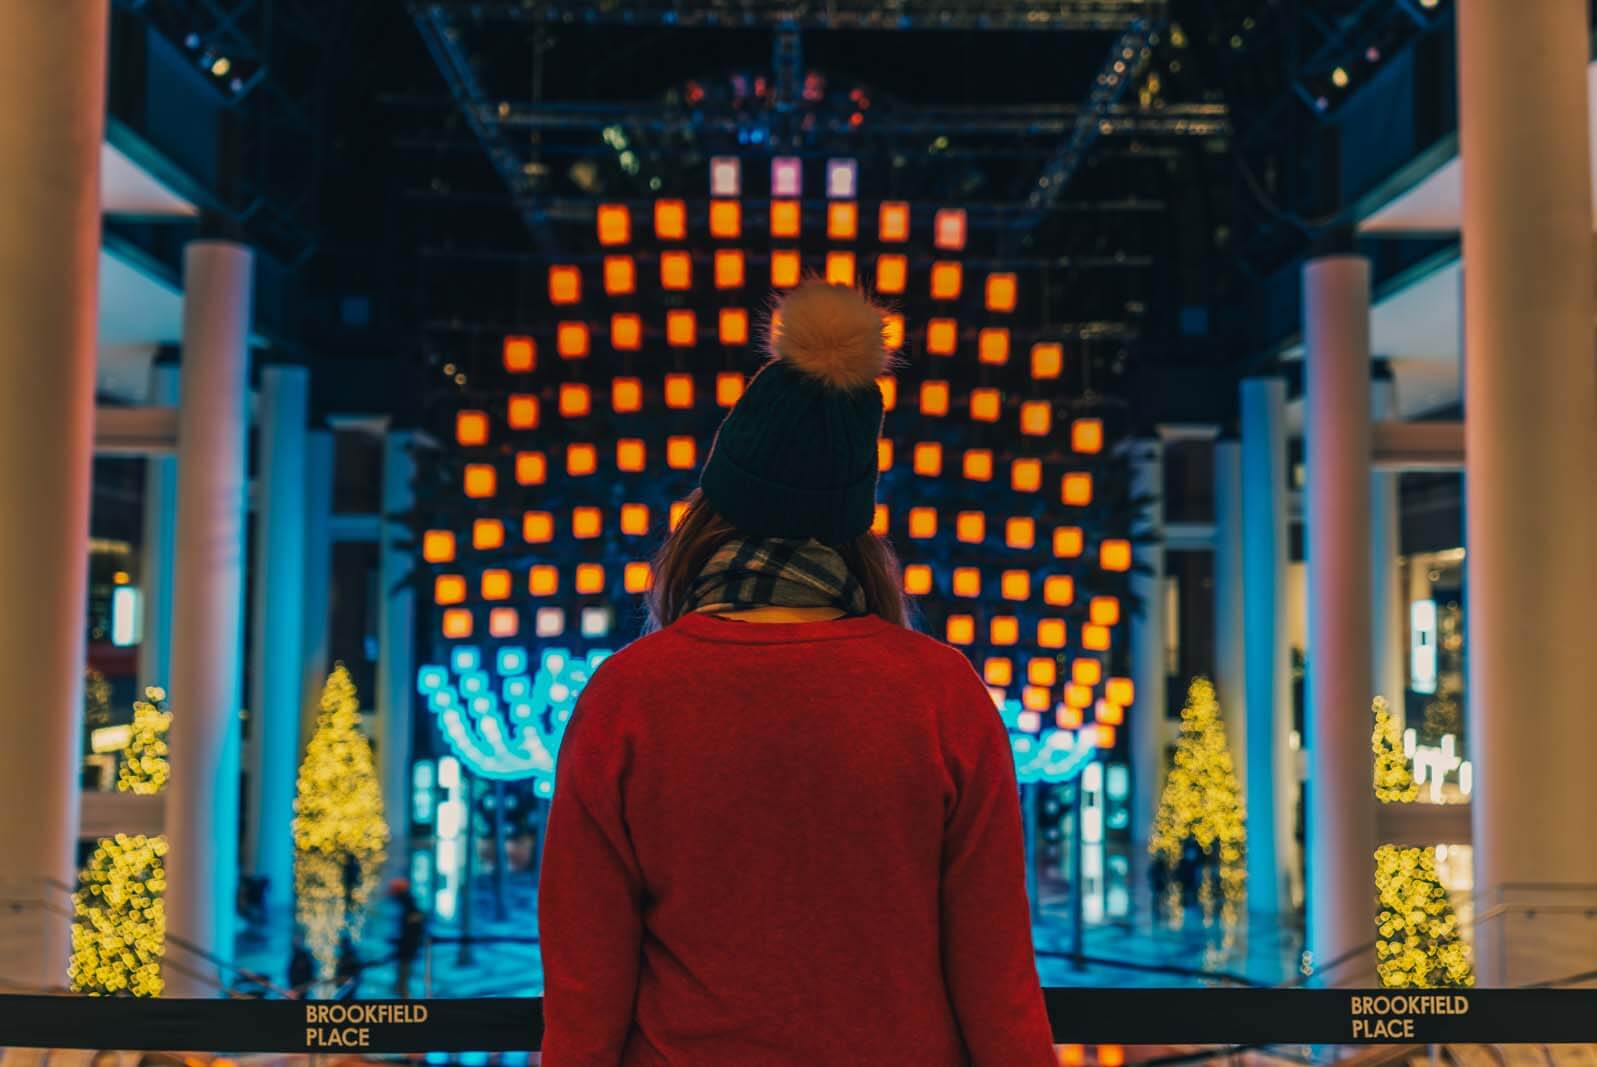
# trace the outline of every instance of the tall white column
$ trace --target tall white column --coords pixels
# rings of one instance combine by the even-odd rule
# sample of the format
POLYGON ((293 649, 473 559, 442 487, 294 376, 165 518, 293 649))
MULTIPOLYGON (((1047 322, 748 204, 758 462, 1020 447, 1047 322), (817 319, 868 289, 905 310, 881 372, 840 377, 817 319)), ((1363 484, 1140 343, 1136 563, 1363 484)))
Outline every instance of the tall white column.
POLYGON ((1286 385, 1280 378, 1257 378, 1241 382, 1241 434, 1243 609, 1246 720, 1248 901, 1250 912, 1269 917, 1288 911, 1292 902, 1292 875, 1298 860, 1294 832, 1298 791, 1295 761, 1287 741, 1294 726, 1287 621, 1287 563, 1288 559, 1286 385))
POLYGON ((329 672, 330 578, 332 555, 331 525, 334 475, 334 439, 331 430, 313 430, 307 436, 306 461, 306 540, 304 562, 305 579, 303 604, 304 614, 301 648, 301 715, 296 760, 302 759, 304 747, 313 732, 323 686, 329 672))
MULTIPOLYGON (((1401 722, 1404 714, 1405 664, 1406 653, 1403 597, 1399 576, 1400 532, 1399 473, 1392 471, 1373 471, 1370 477, 1371 555, 1371 595, 1372 695, 1384 696, 1401 722)), ((1388 372, 1371 383, 1371 416, 1376 421, 1397 420, 1398 408, 1395 382, 1388 372)))
MULTIPOLYGON (((1372 784, 1371 719, 1370 415, 1369 262, 1361 256, 1345 255, 1313 259, 1304 267, 1305 404, 1308 615, 1306 742, 1309 753, 1307 828, 1308 850, 1308 948, 1317 967, 1328 967, 1351 951, 1375 939, 1374 881, 1375 803, 1372 784)), ((1334 984, 1349 984, 1373 972, 1370 959, 1360 958, 1327 976, 1334 984)))
POLYGON ((1135 899, 1145 900, 1150 888, 1147 876, 1150 860, 1147 848, 1163 782, 1167 727, 1165 721, 1166 695, 1165 551, 1162 542, 1164 530, 1163 483, 1163 446, 1159 440, 1141 439, 1129 444, 1133 496, 1152 497, 1143 517, 1147 528, 1160 540, 1141 549, 1141 555, 1149 573, 1133 573, 1132 593, 1140 603, 1140 611, 1132 616, 1130 632, 1134 704, 1127 712, 1131 719, 1132 798, 1131 823, 1131 886, 1135 899))
MULTIPOLYGON (((172 456, 156 455, 146 460, 141 571, 144 613, 139 653, 139 683, 141 687, 168 686, 171 661, 171 605, 177 506, 177 462, 172 456)), ((171 407, 178 403, 180 384, 179 368, 175 363, 157 362, 151 366, 147 400, 148 405, 171 407)))
POLYGON ((301 701, 307 499, 307 429, 310 371, 302 366, 274 365, 262 370, 257 420, 259 457, 256 499, 250 706, 252 718, 247 866, 254 874, 266 877, 269 907, 291 901, 293 852, 292 821, 298 759, 301 701))
POLYGON ((206 978, 224 978, 212 964, 172 943, 180 938, 221 959, 232 960, 237 873, 240 776, 239 725, 242 669, 248 358, 253 256, 247 248, 224 241, 195 241, 185 250, 182 385, 179 409, 178 518, 173 598, 171 703, 174 717, 169 733, 172 770, 165 807, 169 846, 167 899, 168 956, 202 977, 167 968, 167 992, 174 996, 209 996, 217 991, 206 978))
POLYGON ((1235 438, 1217 440, 1213 452, 1214 547, 1213 552, 1213 633, 1216 689, 1234 765, 1245 794, 1247 788, 1245 646, 1242 529, 1242 445, 1235 438))
MULTIPOLYGON (((1597 885, 1597 850, 1589 846, 1597 806, 1597 777, 1589 767, 1597 735, 1591 700, 1597 689, 1597 565, 1597 501, 1592 468, 1597 452, 1597 368, 1593 358, 1594 282, 1587 90, 1588 28, 1585 0, 1547 0, 1530 5, 1461 0, 1457 13, 1460 133, 1464 210, 1468 746, 1477 772, 1472 814, 1476 890, 1486 907, 1526 884, 1597 885)), ((1477 946, 1484 984, 1519 983, 1560 976, 1571 960, 1597 956, 1597 923, 1573 921, 1554 925, 1488 923, 1477 946), (1532 941, 1539 926, 1550 942, 1532 941)))
POLYGON ((411 587, 399 585, 414 564, 414 552, 402 546, 409 532, 391 517, 407 513, 414 507, 414 460, 410 452, 415 434, 404 431, 389 431, 385 439, 382 496, 383 519, 380 536, 378 585, 379 606, 378 625, 379 649, 376 734, 378 759, 385 810, 393 834, 389 850, 390 863, 395 869, 407 870, 410 809, 410 757, 415 670, 414 657, 415 599, 411 587))
MULTIPOLYGON (((51 4, 0 4, 0 191, 0 468, 0 649, 0 673, 10 690, 0 712, 0 897, 65 905, 66 897, 48 883, 70 886, 75 878, 88 538, 94 406, 97 261, 100 239, 99 159, 102 148, 108 5, 102 0, 63 0, 51 4)), ((0 910, 0 980, 24 987, 60 987, 66 980, 69 920, 37 908, 0 910)))

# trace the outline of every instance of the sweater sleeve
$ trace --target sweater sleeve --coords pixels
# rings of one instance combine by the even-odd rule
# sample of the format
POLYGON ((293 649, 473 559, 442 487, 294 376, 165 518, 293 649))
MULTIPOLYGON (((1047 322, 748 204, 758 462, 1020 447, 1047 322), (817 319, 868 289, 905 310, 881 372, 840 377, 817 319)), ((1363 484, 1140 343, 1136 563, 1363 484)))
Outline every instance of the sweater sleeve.
POLYGON ((548 818, 538 897, 540 937, 544 977, 545 1028, 541 1061, 544 1067, 618 1067, 632 1025, 641 947, 642 878, 623 819, 621 793, 624 768, 624 740, 592 719, 604 698, 591 682, 572 717, 558 755, 555 791, 548 818))
POLYGON ((1013 758, 1006 730, 986 692, 966 665, 960 664, 970 681, 959 687, 949 763, 957 794, 944 831, 941 877, 942 960, 946 985, 973 1067, 1052 1067, 1055 1063, 1050 1028, 1037 974, 1025 877, 1022 826, 1013 758))

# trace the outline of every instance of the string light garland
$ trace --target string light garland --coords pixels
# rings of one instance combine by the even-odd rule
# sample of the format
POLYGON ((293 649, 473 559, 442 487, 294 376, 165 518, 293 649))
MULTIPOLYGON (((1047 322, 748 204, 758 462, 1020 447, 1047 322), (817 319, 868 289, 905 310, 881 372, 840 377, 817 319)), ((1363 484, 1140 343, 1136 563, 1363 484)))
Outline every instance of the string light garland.
POLYGON ((1373 786, 1380 803, 1411 803, 1418 797, 1419 789, 1409 767, 1397 722, 1384 698, 1376 697, 1372 704, 1374 723, 1372 747, 1374 753, 1373 786))
MULTIPOLYGON (((1206 677, 1193 679, 1180 717, 1180 729, 1172 766, 1162 791, 1148 847, 1150 854, 1173 871, 1181 859, 1187 842, 1192 841, 1207 855, 1217 859, 1222 903, 1233 908, 1245 890, 1244 854, 1247 834, 1239 787, 1214 687, 1206 677)), ((1213 902, 1213 890, 1206 878, 1199 892, 1208 915, 1213 902)), ((1173 891, 1180 893, 1172 878, 1173 891)))
POLYGON ((1376 945, 1377 972, 1383 987, 1422 988, 1465 988, 1476 984, 1469 950, 1460 934, 1457 916, 1441 881, 1430 849, 1383 845, 1375 852, 1376 882, 1380 910, 1377 921, 1379 938, 1376 945))
POLYGON ((100 841, 79 877, 79 889, 73 894, 74 918, 71 933, 72 952, 68 967, 70 988, 76 993, 157 997, 165 990, 160 964, 164 953, 165 915, 164 909, 166 840, 162 837, 120 834, 100 841))
POLYGON ((152 686, 145 689, 145 699, 135 702, 130 736, 118 774, 117 791, 140 795, 155 795, 163 790, 170 776, 166 736, 171 724, 172 714, 166 709, 164 689, 152 686))

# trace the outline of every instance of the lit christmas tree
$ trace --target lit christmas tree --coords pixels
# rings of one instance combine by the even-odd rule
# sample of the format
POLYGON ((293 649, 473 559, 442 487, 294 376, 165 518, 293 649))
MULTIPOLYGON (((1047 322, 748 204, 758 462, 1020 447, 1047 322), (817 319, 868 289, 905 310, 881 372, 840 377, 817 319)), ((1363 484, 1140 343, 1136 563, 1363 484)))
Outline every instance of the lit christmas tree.
POLYGON ((1460 936, 1457 917, 1436 869, 1431 850, 1384 845, 1375 854, 1380 913, 1378 918, 1377 969, 1382 986, 1419 988, 1466 987, 1474 986, 1474 974, 1468 948, 1460 936))
POLYGON ((135 702, 130 738, 119 770, 117 788, 119 792, 131 792, 138 795, 155 795, 163 789, 169 777, 168 747, 165 739, 171 723, 171 714, 165 707, 165 692, 156 686, 145 689, 145 699, 135 702))
MULTIPOLYGON (((1245 822, 1239 787, 1213 685, 1201 676, 1192 681, 1182 715, 1173 764, 1162 791, 1149 844, 1149 852, 1173 871, 1180 861, 1186 842, 1193 840, 1204 854, 1217 860, 1222 903, 1232 913, 1245 888, 1245 822)), ((1207 913, 1212 905, 1212 891, 1206 879, 1200 889, 1207 913)), ((1179 886, 1171 879, 1176 905, 1173 910, 1179 911, 1179 886)))
POLYGON ((340 933, 346 931, 357 937, 364 907, 374 895, 389 836, 371 746, 360 728, 358 694, 345 666, 337 663, 324 688, 317 723, 299 772, 293 831, 296 850, 295 871, 297 914, 324 981, 332 976, 340 933))
POLYGON ((1402 739, 1397 724, 1384 698, 1376 697, 1373 702, 1374 728, 1372 738, 1374 757, 1373 786, 1378 799, 1383 803, 1411 803, 1418 797, 1419 787, 1415 782, 1403 749, 1402 739))
POLYGON ((72 991, 97 995, 159 996, 165 988, 161 972, 165 927, 164 904, 165 879, 163 859, 167 850, 165 838, 121 835, 100 842, 79 877, 79 888, 73 897, 75 917, 72 928, 72 953, 69 963, 69 980, 72 991))

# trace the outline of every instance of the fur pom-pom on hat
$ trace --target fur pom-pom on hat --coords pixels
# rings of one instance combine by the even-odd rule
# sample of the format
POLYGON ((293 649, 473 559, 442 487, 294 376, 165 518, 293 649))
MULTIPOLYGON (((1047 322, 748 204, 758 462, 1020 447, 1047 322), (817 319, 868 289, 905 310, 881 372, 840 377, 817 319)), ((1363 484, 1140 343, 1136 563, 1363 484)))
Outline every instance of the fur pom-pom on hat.
POLYGON ((870 385, 888 366, 888 357, 883 340, 883 312, 859 290, 814 279, 797 286, 782 299, 773 315, 770 343, 771 356, 835 389, 855 389, 870 385))

